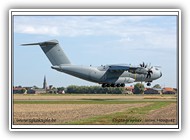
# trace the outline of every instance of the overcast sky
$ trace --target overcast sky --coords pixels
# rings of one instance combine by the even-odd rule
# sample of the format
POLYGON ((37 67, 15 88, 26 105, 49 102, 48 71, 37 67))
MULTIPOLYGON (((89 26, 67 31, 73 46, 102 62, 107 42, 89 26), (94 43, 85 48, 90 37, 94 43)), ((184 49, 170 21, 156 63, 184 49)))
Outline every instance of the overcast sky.
POLYGON ((57 39, 68 57, 73 64, 82 65, 92 65, 96 66, 108 64, 131 64, 138 65, 143 62, 156 66, 161 66, 163 76, 159 79, 153 82, 153 85, 158 84, 165 86, 176 87, 177 69, 177 23, 176 16, 14 16, 13 26, 14 36, 14 47, 13 51, 14 57, 14 85, 31 86, 35 85, 42 88, 43 78, 46 74, 47 84, 56 86, 56 87, 72 85, 99 85, 97 84, 79 79, 63 73, 61 73, 51 69, 51 64, 39 46, 20 46, 20 44, 25 43, 40 42, 55 39, 57 39))

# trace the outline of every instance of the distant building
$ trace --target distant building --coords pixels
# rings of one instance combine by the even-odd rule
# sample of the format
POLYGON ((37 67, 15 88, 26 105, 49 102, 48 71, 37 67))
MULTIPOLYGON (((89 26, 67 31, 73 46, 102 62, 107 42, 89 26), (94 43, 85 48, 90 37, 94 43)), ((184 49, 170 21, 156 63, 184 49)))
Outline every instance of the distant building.
POLYGON ((20 87, 13 87, 13 94, 27 94, 27 89, 24 87, 18 86, 20 87))
POLYGON ((58 93, 61 94, 65 94, 65 91, 63 90, 59 90, 58 93))
POLYGON ((23 94, 23 90, 22 92, 23 88, 21 87, 13 87, 13 94, 23 94))
POLYGON ((34 87, 23 87, 27 90, 29 90, 33 88, 34 87))
MULTIPOLYGON (((48 87, 46 79, 46 76, 44 76, 43 84, 43 88, 38 88, 37 86, 29 87, 23 87, 21 86, 13 87, 13 93, 16 94, 34 94, 47 93, 48 91, 47 92, 48 87)), ((51 88, 53 88, 53 85, 50 85, 50 88, 53 93, 55 93, 58 91, 51 88)))
POLYGON ((54 89, 48 90, 48 93, 58 94, 58 92, 57 88, 52 88, 54 89))
POLYGON ((147 88, 144 92, 144 94, 161 94, 161 91, 160 93, 161 90, 159 90, 151 88, 147 88))
MULTIPOLYGON (((161 89, 163 88, 145 88, 144 90, 144 94, 161 94, 159 95, 166 94, 176 94, 177 93, 177 89, 169 87, 164 87, 166 88, 161 89)), ((132 86, 128 86, 130 87, 125 87, 125 91, 122 93, 127 94, 134 94, 134 87, 132 86)))
POLYGON ((46 93, 46 89, 30 89, 30 91, 29 89, 27 93, 30 94, 37 94, 46 93))
POLYGON ((46 76, 44 76, 43 89, 47 89, 48 85, 47 87, 46 76))
POLYGON ((133 94, 134 88, 133 86, 127 86, 129 87, 125 87, 124 95, 125 94, 133 94))
POLYGON ((162 93, 165 94, 176 94, 177 93, 177 89, 172 88, 168 87, 166 87, 162 89, 162 93))
POLYGON ((53 89, 53 85, 49 85, 49 89, 53 89))

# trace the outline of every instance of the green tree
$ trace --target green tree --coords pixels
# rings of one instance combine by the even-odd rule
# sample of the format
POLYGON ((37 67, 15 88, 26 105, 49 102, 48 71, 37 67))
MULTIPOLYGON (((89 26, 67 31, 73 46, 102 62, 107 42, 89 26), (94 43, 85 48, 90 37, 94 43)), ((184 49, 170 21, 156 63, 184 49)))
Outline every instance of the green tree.
POLYGON ((38 88, 35 84, 33 87, 35 89, 39 89, 39 86, 38 88))
POLYGON ((27 90, 24 88, 22 88, 21 91, 24 95, 25 94, 27 93, 27 90))
POLYGON ((158 84, 157 84, 152 87, 155 88, 161 89, 161 86, 158 84))
POLYGON ((65 87, 58 87, 57 89, 58 91, 62 91, 65 90, 65 87))
POLYGON ((66 91, 68 92, 66 93, 77 93, 76 90, 76 86, 74 85, 70 85, 71 86, 68 86, 66 91))
POLYGON ((134 85, 134 94, 144 94, 144 85, 140 83, 138 83, 134 85))
POLYGON ((117 88, 119 87, 112 88, 114 87, 107 87, 103 88, 99 86, 80 86, 70 85, 72 86, 68 86, 66 92, 67 93, 83 93, 88 94, 86 93, 93 94, 106 94, 104 93, 113 94, 122 94, 124 90, 124 88, 122 87, 117 88))

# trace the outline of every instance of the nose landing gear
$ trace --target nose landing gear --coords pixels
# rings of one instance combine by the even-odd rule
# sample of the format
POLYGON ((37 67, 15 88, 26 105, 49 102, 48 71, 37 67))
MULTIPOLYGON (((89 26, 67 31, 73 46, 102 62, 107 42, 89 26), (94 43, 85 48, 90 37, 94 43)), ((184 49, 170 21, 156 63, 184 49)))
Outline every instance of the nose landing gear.
POLYGON ((148 81, 147 86, 151 86, 151 83, 149 82, 148 81))

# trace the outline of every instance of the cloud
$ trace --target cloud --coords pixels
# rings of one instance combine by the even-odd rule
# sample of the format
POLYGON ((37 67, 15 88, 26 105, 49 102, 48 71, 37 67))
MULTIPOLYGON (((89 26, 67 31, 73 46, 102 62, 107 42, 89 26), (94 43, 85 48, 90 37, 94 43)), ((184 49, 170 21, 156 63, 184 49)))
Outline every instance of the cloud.
POLYGON ((172 48, 176 43, 176 20, 174 17, 164 16, 15 16, 14 23, 14 33, 31 34, 41 35, 56 36, 74 37, 91 36, 102 36, 102 38, 106 38, 106 36, 115 36, 115 40, 111 40, 111 42, 115 41, 115 43, 118 43, 118 46, 126 45, 130 46, 134 48, 145 47, 143 46, 154 48, 165 47, 172 48))
POLYGON ((57 27, 47 26, 37 26, 39 27, 32 25, 21 25, 23 26, 18 25, 18 26, 15 30, 15 32, 19 33, 28 34, 34 34, 45 35, 49 34, 47 35, 59 35, 59 33, 57 27))
POLYGON ((125 27, 129 26, 125 24, 130 24, 139 21, 143 19, 145 20, 147 18, 137 17, 127 17, 123 16, 119 17, 115 16, 67 16, 58 17, 60 16, 44 16, 46 17, 40 16, 15 16, 14 23, 14 31, 18 33, 35 34, 40 34, 51 33, 55 35, 71 36, 90 35, 98 35, 107 34, 122 35, 122 32, 125 27))

